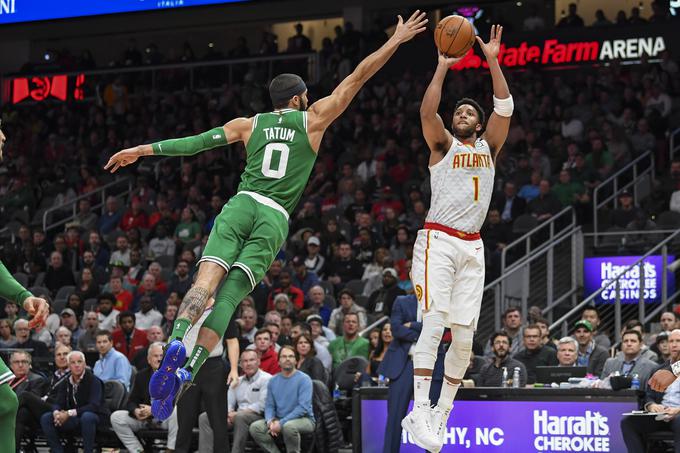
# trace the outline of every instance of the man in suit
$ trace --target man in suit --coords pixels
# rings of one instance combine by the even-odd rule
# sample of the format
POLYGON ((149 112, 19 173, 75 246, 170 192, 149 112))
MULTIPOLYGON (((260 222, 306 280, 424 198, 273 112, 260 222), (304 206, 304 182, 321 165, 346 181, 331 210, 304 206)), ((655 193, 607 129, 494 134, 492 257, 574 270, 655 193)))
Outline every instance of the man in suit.
POLYGON ((587 367, 587 373, 597 376, 601 375, 604 368, 605 361, 610 357, 608 351, 601 347, 596 345, 593 339, 593 325, 588 321, 583 319, 576 322, 573 336, 579 344, 579 348, 577 354, 576 366, 583 366, 587 367))
POLYGON ((25 392, 43 395, 42 394, 47 383, 43 377, 31 370, 31 354, 27 351, 19 350, 12 353, 10 359, 10 367, 15 377, 9 383, 10 388, 14 391, 18 399, 25 392))
POLYGON ((97 425, 108 416, 108 411, 104 403, 103 382, 86 368, 84 353, 77 351, 71 351, 68 356, 68 360, 71 376, 59 387, 56 400, 52 407, 54 411, 43 414, 41 418, 41 427, 47 438, 50 449, 55 453, 63 453, 64 449, 61 443, 60 438, 64 432, 80 434, 83 440, 83 447, 84 453, 92 453, 94 449, 97 425))
POLYGON ((525 213, 527 205, 525 200, 517 196, 517 190, 514 182, 509 181, 504 184, 503 193, 496 197, 492 204, 497 208, 501 215, 501 220, 505 223, 511 223, 519 216, 525 213))
MULTIPOLYGON (((113 412, 110 419, 113 430, 129 452, 139 452, 145 450, 134 433, 144 428, 154 426, 149 393, 148 388, 151 375, 160 365, 163 353, 163 342, 153 342, 147 350, 147 361, 149 366, 137 374, 126 405, 126 409, 113 412)), ((162 422, 160 426, 168 431, 167 449, 174 450, 177 432, 177 416, 175 410, 170 418, 162 422)))
POLYGON ((42 393, 23 392, 19 398, 19 407, 16 419, 16 445, 19 445, 24 433, 29 433, 38 429, 41 415, 52 409, 52 405, 56 399, 58 387, 62 382, 70 377, 70 372, 68 367, 67 356, 71 350, 70 346, 57 343, 54 352, 54 358, 55 368, 51 375, 48 384, 42 388, 42 393))
POLYGON ((629 376, 638 375, 641 390, 645 390, 647 382, 652 373, 659 365, 641 356, 642 340, 642 335, 636 330, 630 330, 623 334, 621 342, 622 356, 607 359, 600 379, 604 379, 617 370, 622 376, 629 376))
MULTIPOLYGON (((418 302, 415 295, 398 296, 393 304, 390 322, 392 330, 393 339, 377 372, 390 380, 388 392, 388 416, 384 440, 383 453, 398 453, 401 445, 401 421, 407 414, 408 406, 413 394, 413 373, 412 350, 421 332, 422 323, 417 321, 418 302)), ((450 342, 450 334, 445 333, 438 351, 438 358, 433 373, 433 379, 430 391, 430 401, 437 401, 441 389, 444 371, 443 360, 447 348, 446 341, 450 342)))

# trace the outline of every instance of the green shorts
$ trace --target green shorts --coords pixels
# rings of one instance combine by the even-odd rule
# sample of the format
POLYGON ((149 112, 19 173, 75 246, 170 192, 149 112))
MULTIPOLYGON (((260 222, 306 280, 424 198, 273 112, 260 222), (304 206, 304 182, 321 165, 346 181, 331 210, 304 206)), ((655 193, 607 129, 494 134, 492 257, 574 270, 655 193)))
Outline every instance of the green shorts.
POLYGON ((215 220, 204 251, 199 263, 206 261, 220 265, 228 272, 233 266, 243 270, 249 278, 253 288, 262 280, 286 240, 288 233, 288 217, 283 208, 271 199, 247 192, 239 192, 229 200, 215 220))

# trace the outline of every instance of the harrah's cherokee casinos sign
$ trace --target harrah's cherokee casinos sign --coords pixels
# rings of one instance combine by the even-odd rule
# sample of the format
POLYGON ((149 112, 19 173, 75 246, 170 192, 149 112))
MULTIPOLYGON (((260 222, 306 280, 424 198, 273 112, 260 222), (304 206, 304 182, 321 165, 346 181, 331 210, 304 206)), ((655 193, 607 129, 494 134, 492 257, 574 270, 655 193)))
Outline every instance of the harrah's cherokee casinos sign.
MULTIPOLYGON (((662 255, 653 255, 645 259, 641 277, 641 267, 637 266, 625 273, 619 280, 619 295, 622 304, 634 304, 639 302, 641 293, 646 303, 662 302, 662 281, 664 269, 667 273, 667 294, 673 294, 675 290, 675 275, 667 269, 667 265, 675 260, 674 255, 668 255, 666 265, 664 265, 662 255)), ((611 257, 593 257, 584 259, 584 298, 603 288, 601 292, 594 301, 598 303, 615 303, 617 298, 615 279, 639 259, 639 256, 615 256, 611 257)))
MULTIPOLYGON (((504 43, 500 46, 499 61, 502 66, 508 68, 519 68, 532 66, 543 67, 561 67, 588 64, 592 65, 605 64, 615 61, 634 63, 644 58, 651 60, 659 59, 663 51, 674 45, 674 38, 680 38, 675 31, 649 26, 638 27, 589 29, 585 32, 566 32, 558 29, 551 35, 539 35, 526 33, 504 34, 504 43)), ((451 68, 455 70, 489 68, 478 46, 473 46, 463 59, 451 68)))

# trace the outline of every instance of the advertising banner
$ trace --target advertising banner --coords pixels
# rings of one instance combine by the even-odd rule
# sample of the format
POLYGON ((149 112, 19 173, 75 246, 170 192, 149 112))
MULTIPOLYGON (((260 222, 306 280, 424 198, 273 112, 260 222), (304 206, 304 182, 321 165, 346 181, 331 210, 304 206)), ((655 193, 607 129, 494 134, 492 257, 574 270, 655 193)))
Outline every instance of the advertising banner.
MULTIPOLYGON (((634 304, 639 302, 641 290, 645 301, 649 303, 662 302, 662 273, 668 264, 675 260, 674 256, 668 254, 666 266, 662 265, 663 257, 659 255, 654 255, 647 258, 644 262, 644 275, 641 283, 639 266, 628 272, 619 280, 619 292, 622 304, 634 304)), ((627 268, 641 258, 640 256, 615 256, 613 257, 593 257, 584 259, 584 297, 587 297, 601 288, 605 288, 595 300, 596 303, 616 303, 616 284, 612 281, 627 268)), ((667 270, 668 295, 675 291, 675 277, 673 272, 667 270)))
MULTIPOLYGON (((454 410, 450 419, 442 452, 463 452, 472 451, 480 453, 535 452, 626 452, 620 428, 622 414, 638 408, 635 402, 617 402, 487 401, 464 401, 456 401, 454 410)), ((387 415, 387 400, 361 400, 362 423, 362 453, 381 453, 387 415)), ((401 453, 422 452, 403 431, 401 453)))
POLYGON ((213 4, 232 3, 249 0, 114 0, 64 0, 59 2, 48 0, 0 0, 0 24, 78 17, 140 11, 186 7, 213 4))

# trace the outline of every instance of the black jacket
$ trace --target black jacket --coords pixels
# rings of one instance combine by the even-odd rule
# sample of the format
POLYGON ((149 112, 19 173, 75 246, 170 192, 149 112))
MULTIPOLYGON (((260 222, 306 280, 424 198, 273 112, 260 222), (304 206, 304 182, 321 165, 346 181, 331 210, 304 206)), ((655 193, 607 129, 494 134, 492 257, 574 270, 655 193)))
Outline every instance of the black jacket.
POLYGON ((49 384, 44 388, 44 393, 39 396, 47 396, 47 403, 54 404, 58 395, 59 385, 70 377, 70 371, 68 371, 60 377, 59 377, 53 372, 50 377, 49 384))
POLYGON ((47 382, 44 377, 30 370, 27 378, 21 382, 17 384, 18 378, 15 378, 8 383, 18 397, 25 392, 29 392, 41 397, 45 391, 47 382))
POLYGON ((327 383, 328 381, 328 375, 321 361, 316 357, 307 357, 303 362, 299 369, 301 371, 308 375, 312 380, 318 380, 327 383))
POLYGON ((109 411, 104 402, 104 386, 102 381, 98 378, 89 370, 85 370, 74 396, 74 387, 70 379, 63 381, 58 387, 56 400, 53 405, 53 410, 63 410, 76 409, 78 417, 85 411, 93 412, 103 417, 109 417, 109 411))
POLYGON ((391 316, 392 307, 397 297, 406 294, 404 290, 396 284, 389 288, 382 286, 371 294, 366 308, 367 312, 378 316, 382 316, 384 315, 391 316))
POLYGON ((335 408, 334 402, 328 389, 325 384, 317 380, 313 380, 313 409, 316 422, 316 428, 314 433, 315 441, 315 450, 319 453, 337 453, 343 444, 343 440, 342 429, 335 408))
POLYGON ((131 417, 135 419, 134 410, 141 404, 150 405, 150 397, 148 389, 150 380, 152 373, 152 369, 149 367, 141 371, 136 375, 134 383, 132 387, 125 407, 131 417))
POLYGON ((530 351, 526 349, 520 351, 519 353, 515 354, 513 358, 523 363, 525 366, 527 373, 527 383, 532 384, 536 382, 536 366, 557 366, 559 363, 557 359, 555 350, 551 349, 546 346, 543 346, 536 351, 530 351))

